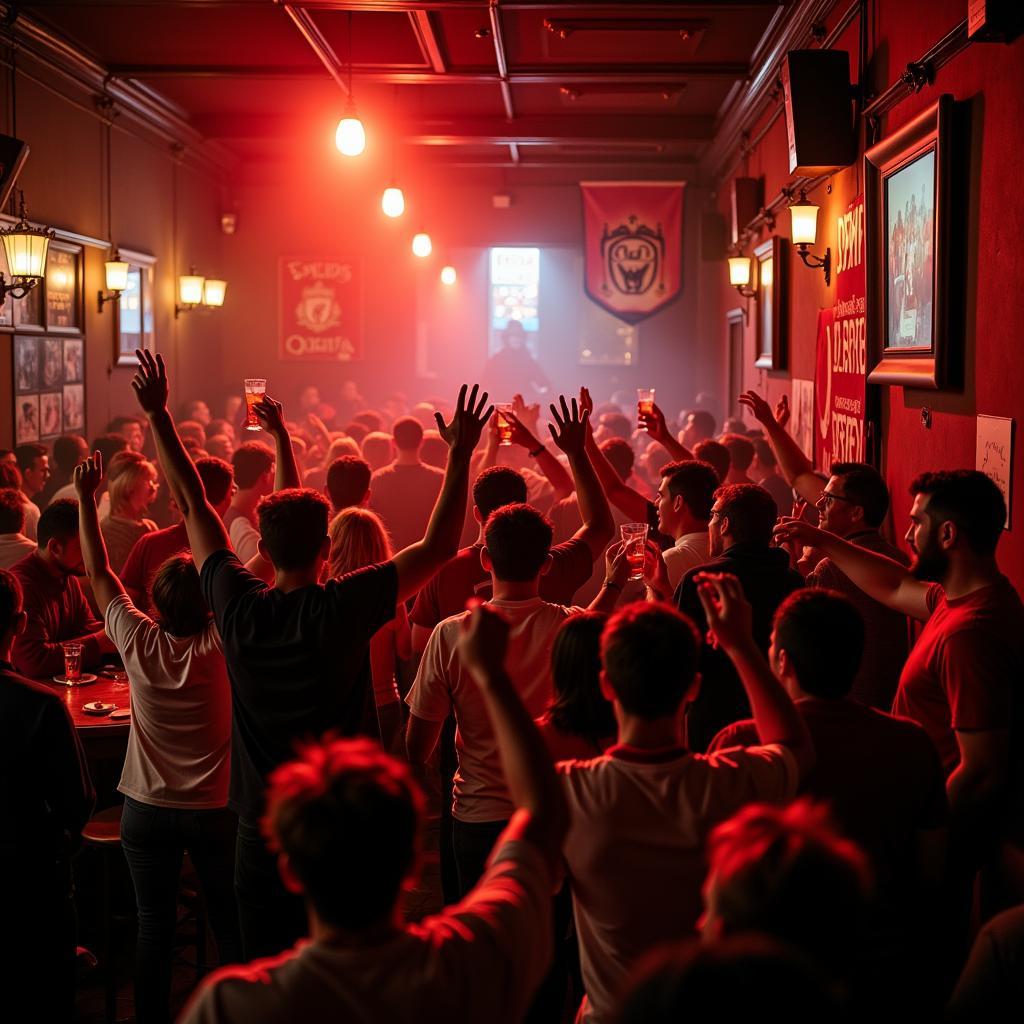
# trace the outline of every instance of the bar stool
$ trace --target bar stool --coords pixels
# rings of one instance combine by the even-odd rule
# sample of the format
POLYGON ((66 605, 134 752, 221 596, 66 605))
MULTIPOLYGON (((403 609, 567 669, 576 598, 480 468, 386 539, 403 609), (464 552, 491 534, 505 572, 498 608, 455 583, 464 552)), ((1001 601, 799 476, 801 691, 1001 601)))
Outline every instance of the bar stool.
POLYGON ((116 1018, 117 977, 114 963, 113 930, 112 884, 114 869, 114 857, 120 859, 122 805, 117 805, 99 812, 92 817, 82 830, 82 836, 84 843, 96 849, 100 857, 102 873, 102 893, 100 955, 105 987, 105 1020, 112 1023, 116 1018))

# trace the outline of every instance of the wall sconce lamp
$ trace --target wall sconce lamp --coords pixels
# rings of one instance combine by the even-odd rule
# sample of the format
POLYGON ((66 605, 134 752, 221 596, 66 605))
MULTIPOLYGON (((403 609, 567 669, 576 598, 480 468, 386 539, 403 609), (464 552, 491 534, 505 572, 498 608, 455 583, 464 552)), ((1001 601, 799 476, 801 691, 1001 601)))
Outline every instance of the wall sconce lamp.
POLYGON ((200 307, 207 309, 220 307, 224 304, 227 282, 220 279, 208 279, 195 273, 195 268, 191 266, 189 274, 179 276, 179 302, 175 307, 175 317, 200 307))
POLYGON ((102 313, 105 302, 119 300, 121 293, 127 288, 129 268, 129 263, 122 260, 116 245, 111 258, 104 263, 106 292, 98 290, 98 311, 102 313))
POLYGON ((791 218, 791 240, 797 247, 797 253, 805 265, 813 269, 823 269, 826 286, 830 285, 831 275, 831 250, 827 247, 823 257, 816 256, 808 251, 808 245, 815 245, 818 206, 808 202, 805 191, 801 190, 798 200, 789 207, 791 218))
POLYGON ((55 234, 54 230, 32 227, 27 220, 23 190, 20 197, 19 221, 9 228, 0 230, 0 234, 11 276, 10 283, 0 272, 0 304, 9 295, 16 299, 21 299, 45 277, 49 241, 55 234))
POLYGON ((742 297, 749 299, 756 296, 756 289, 750 287, 752 258, 741 255, 737 255, 728 258, 730 284, 734 286, 742 297))

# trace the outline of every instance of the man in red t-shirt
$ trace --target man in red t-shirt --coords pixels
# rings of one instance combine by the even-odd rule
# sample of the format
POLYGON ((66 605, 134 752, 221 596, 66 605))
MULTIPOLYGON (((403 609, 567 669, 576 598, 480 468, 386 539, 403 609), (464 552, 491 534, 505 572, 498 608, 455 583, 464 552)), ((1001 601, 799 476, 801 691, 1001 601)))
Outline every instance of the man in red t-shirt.
MULTIPOLYGON (((461 551, 438 572, 419 593, 410 617, 413 625, 413 650, 421 654, 433 629, 440 621, 465 610, 466 602, 475 595, 485 600, 490 597, 490 573, 484 569, 479 556, 484 545, 483 534, 488 515, 504 505, 527 503, 527 489, 522 474, 508 467, 494 466, 482 471, 473 486, 473 516, 481 526, 477 541, 461 551)), ((603 562, 604 550, 612 539, 614 526, 609 504, 584 446, 560 438, 555 440, 567 455, 582 513, 583 524, 567 542, 551 547, 551 567, 540 579, 539 596, 548 602, 572 605, 575 593, 590 577, 594 562, 603 562)))
POLYGON ((1003 496, 991 479, 979 471, 961 470, 921 474, 912 484, 913 504, 906 538, 915 556, 910 568, 794 519, 784 518, 775 531, 779 541, 796 540, 819 548, 858 586, 880 602, 926 623, 903 669, 893 712, 918 721, 932 737, 946 771, 954 852, 964 858, 964 866, 978 863, 990 853, 990 839, 1001 837, 1019 850, 1024 843, 1024 819, 1020 805, 1024 772, 1024 701, 1020 692, 1024 671, 1024 606, 1012 584, 999 571, 995 552, 1007 516, 1003 496))
MULTIPOLYGON (((189 549, 187 532, 183 521, 164 529, 143 535, 132 548, 120 574, 121 581, 137 608, 152 614, 149 590, 152 580, 160 566, 169 558, 189 549)), ((208 500, 216 513, 223 519, 236 490, 232 466, 221 458, 205 457, 196 461, 196 467, 205 489, 208 500)))

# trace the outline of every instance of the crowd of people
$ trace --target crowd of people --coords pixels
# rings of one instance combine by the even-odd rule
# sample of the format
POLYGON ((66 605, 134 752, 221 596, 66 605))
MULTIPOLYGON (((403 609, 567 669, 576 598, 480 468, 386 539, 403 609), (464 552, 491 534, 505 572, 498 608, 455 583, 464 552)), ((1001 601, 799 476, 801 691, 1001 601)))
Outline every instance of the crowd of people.
POLYGON ((821 474, 787 431, 788 408, 748 391, 722 433, 707 407, 667 416, 593 402, 586 387, 541 409, 514 397, 507 444, 487 394, 464 385, 455 402, 390 400, 377 411, 343 395, 344 416, 305 389, 294 422, 269 395, 254 407, 263 440, 245 440, 244 407, 215 420, 205 401, 187 401, 176 424, 163 360, 143 351, 132 384, 138 415, 118 417, 91 445, 74 435, 0 454, 0 771, 9 817, 0 862, 17 881, 9 898, 2 964, 39 1019, 72 1019, 75 984, 74 854, 98 798, 73 724, 49 678, 64 671, 64 644, 78 642, 86 670, 119 658, 130 681, 131 724, 120 782, 121 844, 137 903, 134 1006, 139 1022, 169 1021, 178 885, 186 850, 198 876, 220 965, 180 1011, 184 1023, 347 1021, 667 1022, 702 1013, 762 1014, 775 1001, 795 1021, 885 1016, 976 1021, 1024 1002, 1024 606, 996 557, 1007 511, 997 485, 976 470, 924 472, 915 481, 905 551, 891 541, 890 490, 874 466, 844 461, 821 474), (647 526, 640 580, 618 527, 647 526))

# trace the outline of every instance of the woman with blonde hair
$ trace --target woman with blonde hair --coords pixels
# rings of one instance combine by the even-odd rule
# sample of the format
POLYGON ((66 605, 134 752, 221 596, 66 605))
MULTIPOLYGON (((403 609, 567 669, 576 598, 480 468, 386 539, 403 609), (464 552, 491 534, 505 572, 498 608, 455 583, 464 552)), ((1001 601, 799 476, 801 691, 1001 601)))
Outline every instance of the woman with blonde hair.
MULTIPOLYGON (((411 658, 411 630, 404 603, 398 603, 394 620, 382 627, 372 638, 370 646, 371 669, 375 701, 383 746, 389 752, 402 752, 401 703, 396 681, 396 670, 399 661, 411 658)), ((340 511, 331 522, 328 530, 331 543, 326 575, 333 579, 373 565, 389 561, 394 555, 389 535, 380 517, 368 509, 353 506, 340 511)))
POLYGON ((100 523, 111 567, 115 574, 120 573, 134 544, 143 535, 157 530, 157 524, 144 516, 156 498, 159 490, 158 476, 155 467, 141 454, 129 449, 117 453, 111 460, 107 469, 107 475, 110 510, 100 523))

